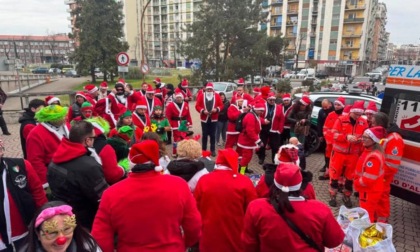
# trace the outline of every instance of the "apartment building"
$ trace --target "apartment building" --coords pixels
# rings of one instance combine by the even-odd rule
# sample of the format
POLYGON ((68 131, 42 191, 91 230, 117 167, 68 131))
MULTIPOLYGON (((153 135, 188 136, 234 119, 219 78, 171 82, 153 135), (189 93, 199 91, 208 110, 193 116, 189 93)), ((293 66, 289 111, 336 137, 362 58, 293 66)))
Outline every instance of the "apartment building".
POLYGON ((39 36, 9 35, 0 35, 0 58, 5 58, 6 64, 10 64, 14 63, 16 59, 19 59, 21 63, 25 66, 32 64, 57 63, 63 63, 67 61, 68 54, 72 52, 74 49, 71 45, 70 40, 66 34, 55 34, 57 35, 39 36))
POLYGON ((66 10, 69 14, 70 15, 66 18, 69 20, 69 24, 68 26, 71 30, 72 35, 73 33, 73 38, 69 41, 71 42, 73 47, 75 47, 79 46, 79 42, 78 35, 79 29, 75 27, 75 23, 78 15, 74 14, 75 9, 76 11, 77 5, 76 0, 65 0, 64 3, 64 4, 68 5, 68 8, 66 10))
MULTIPOLYGON (((192 35, 184 31, 187 25, 192 23, 194 19, 194 15, 199 9, 200 0, 151 0, 145 11, 144 20, 144 30, 143 34, 144 56, 149 65, 153 67, 162 67, 185 66, 189 64, 184 57, 177 52, 181 41, 186 39, 192 35)), ((130 47, 129 52, 130 57, 136 63, 141 61, 141 25, 142 14, 148 0, 136 0, 134 1, 124 1, 125 27, 124 29, 127 41, 130 47)))
POLYGON ((280 34, 286 38, 289 42, 285 53, 291 55, 298 54, 298 68, 306 67, 310 64, 317 64, 318 69, 333 68, 341 68, 342 72, 353 75, 362 73, 374 67, 375 62, 379 60, 379 55, 386 54, 386 49, 380 41, 385 44, 386 4, 379 5, 378 0, 267 0, 262 2, 262 11, 267 14, 266 22, 260 23, 260 30, 266 30, 268 35, 274 36, 280 34), (374 30, 376 22, 378 29, 374 30), (378 36, 374 36, 376 30, 378 36), (381 16, 378 19, 378 12, 381 16))

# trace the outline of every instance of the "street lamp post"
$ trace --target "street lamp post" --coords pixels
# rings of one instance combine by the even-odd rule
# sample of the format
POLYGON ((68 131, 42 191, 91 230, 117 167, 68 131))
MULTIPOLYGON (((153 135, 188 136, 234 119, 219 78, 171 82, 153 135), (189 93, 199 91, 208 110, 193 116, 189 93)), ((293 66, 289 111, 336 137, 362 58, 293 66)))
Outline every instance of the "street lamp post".
MULTIPOLYGON (((140 28, 141 42, 140 40, 141 46, 141 66, 142 68, 145 62, 144 57, 144 32, 143 28, 144 24, 144 18, 145 12, 147 8, 151 1, 152 0, 148 0, 145 6, 143 7, 141 19, 140 28)), ((145 75, 143 72, 143 82, 145 82, 145 75)))

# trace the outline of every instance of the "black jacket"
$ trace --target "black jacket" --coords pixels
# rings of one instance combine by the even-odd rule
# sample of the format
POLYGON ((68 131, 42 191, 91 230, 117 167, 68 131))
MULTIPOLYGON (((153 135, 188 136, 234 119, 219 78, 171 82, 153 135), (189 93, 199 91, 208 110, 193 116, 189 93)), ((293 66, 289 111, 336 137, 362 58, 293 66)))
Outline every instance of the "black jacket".
POLYGON ((323 137, 323 127, 325 123, 326 118, 328 115, 330 113, 335 110, 334 109, 333 107, 328 108, 330 109, 325 110, 321 108, 318 113, 317 126, 317 133, 318 137, 323 137))
POLYGON ((174 160, 170 161, 167 167, 171 175, 177 176, 182 178, 187 182, 199 171, 206 167, 205 166, 203 162, 187 159, 181 159, 179 160, 174 160))
POLYGON ((20 136, 21 146, 24 158, 25 159, 27 158, 26 147, 26 140, 23 136, 23 131, 26 125, 33 124, 31 125, 36 125, 37 122, 36 121, 34 117, 35 117, 35 113, 33 112, 28 108, 26 108, 25 111, 19 119, 20 127, 20 136))
POLYGON ((227 115, 227 111, 230 105, 230 102, 226 100, 223 104, 223 108, 219 113, 218 117, 218 121, 222 122, 226 122, 228 119, 227 115))

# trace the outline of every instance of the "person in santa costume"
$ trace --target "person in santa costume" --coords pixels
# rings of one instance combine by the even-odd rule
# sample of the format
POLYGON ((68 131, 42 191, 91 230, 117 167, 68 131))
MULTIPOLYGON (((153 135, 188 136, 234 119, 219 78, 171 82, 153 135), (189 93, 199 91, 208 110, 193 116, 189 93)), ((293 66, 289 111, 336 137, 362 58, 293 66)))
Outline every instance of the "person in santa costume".
POLYGON ((236 104, 230 104, 230 105, 227 111, 228 123, 226 135, 226 139, 225 148, 232 148, 237 144, 240 131, 236 131, 236 122, 241 114, 249 111, 249 109, 247 105, 247 101, 240 98, 238 99, 236 99, 236 104))
POLYGON ((87 99, 85 93, 81 91, 77 92, 76 93, 75 98, 75 102, 70 106, 68 110, 68 114, 66 119, 69 124, 74 118, 75 118, 81 115, 81 107, 84 102, 88 100, 87 99))
POLYGON ((367 118, 366 118, 368 122, 369 128, 372 127, 372 121, 375 114, 378 113, 378 110, 375 102, 370 100, 365 110, 364 114, 365 114, 367 118))
POLYGON ((216 131, 219 112, 223 109, 223 103, 221 99, 219 94, 214 91, 213 83, 209 82, 206 86, 205 90, 205 94, 198 96, 195 107, 196 111, 200 114, 201 125, 202 131, 202 149, 205 150, 207 149, 207 144, 209 136, 210 138, 210 150, 213 157, 216 156, 215 150, 216 148, 216 131))
POLYGON ((108 96, 108 102, 111 103, 111 108, 110 108, 113 114, 118 114, 120 113, 119 108, 119 104, 123 105, 126 109, 132 110, 136 103, 140 98, 138 95, 134 95, 134 91, 131 91, 126 85, 125 81, 121 79, 115 84, 115 88, 112 91, 108 96))
POLYGON ((47 166, 51 161, 52 157, 56 152, 59 145, 62 140, 68 138, 69 134, 70 124, 66 123, 65 119, 68 110, 67 107, 62 107, 58 105, 51 105, 41 109, 34 115, 39 124, 32 129, 28 136, 26 144, 27 158, 32 165, 38 176, 44 188, 48 187, 47 178, 47 166))
POLYGON ((166 86, 165 88, 165 83, 162 83, 159 77, 156 77, 153 82, 155 83, 155 96, 160 100, 163 105, 164 103, 164 98, 166 97, 167 91, 166 86))
POLYGON ((253 98, 256 99, 262 99, 262 89, 258 87, 254 87, 256 88, 253 88, 252 92, 254 96, 253 98))
POLYGON ((104 81, 100 84, 99 89, 99 93, 97 98, 98 100, 99 102, 99 100, 107 98, 111 91, 109 90, 108 89, 108 83, 105 81, 104 81))
POLYGON ((254 98, 249 94, 244 92, 244 84, 243 82, 239 82, 238 85, 237 90, 233 92, 233 94, 230 103, 232 104, 236 103, 236 99, 243 98, 241 99, 247 100, 247 103, 250 104, 254 101, 254 98))
POLYGON ((136 105, 135 110, 132 116, 132 120, 134 125, 136 128, 140 128, 143 132, 144 131, 146 127, 150 127, 151 125, 151 123, 149 115, 147 112, 147 105, 144 99, 141 99, 136 105))
POLYGON ((130 151, 129 158, 131 169, 128 178, 114 185, 104 192, 93 226, 92 234, 104 252, 125 251, 149 251, 172 252, 185 252, 187 248, 197 243, 201 235, 202 224, 195 200, 190 191, 186 182, 181 178, 174 176, 161 174, 162 168, 159 164, 159 147, 156 141, 150 140, 145 140, 140 143, 134 144, 130 151), (114 239, 115 235, 119 235, 115 246, 114 239))
POLYGON ((159 106, 163 107, 162 102, 159 98, 155 97, 155 90, 150 86, 149 86, 146 92, 146 95, 141 98, 141 102, 144 104, 146 104, 147 113, 149 117, 153 114, 153 109, 155 106, 159 106))
POLYGON ((5 149, 4 142, 0 139, 0 175, 1 179, 0 188, 0 197, 1 201, 0 214, 0 251, 8 252, 13 251, 28 251, 25 249, 28 227, 30 222, 35 211, 48 201, 41 183, 30 162, 21 158, 9 158, 4 156, 5 149))
POLYGON ((325 247, 332 248, 339 246, 344 240, 345 234, 334 217, 332 211, 322 202, 315 200, 308 200, 303 197, 301 188, 302 182, 302 175, 298 166, 293 164, 281 164, 277 167, 274 177, 273 186, 271 187, 269 199, 264 198, 255 200, 249 204, 246 212, 241 240, 243 245, 243 251, 247 252, 264 251, 324 251, 325 247), (287 223, 286 218, 305 234, 314 243, 310 245, 297 234, 287 223))
POLYGON ((47 96, 45 99, 45 104, 50 105, 61 105, 60 100, 58 97, 51 96, 47 96))
POLYGON ((168 104, 166 108, 165 113, 171 127, 173 138, 173 156, 176 156, 176 149, 177 143, 186 137, 186 132, 182 128, 188 127, 192 127, 192 121, 189 107, 188 102, 185 101, 183 94, 179 92, 175 94, 175 101, 168 104), (180 129, 181 126, 181 131, 180 129))
POLYGON ((184 101, 186 101, 188 102, 192 100, 192 94, 189 88, 188 89, 189 84, 188 80, 184 78, 178 85, 179 86, 175 89, 175 93, 181 93, 183 96, 184 101))
POLYGON ((93 107, 91 103, 86 101, 86 102, 83 103, 80 109, 81 113, 81 115, 75 118, 71 121, 71 124, 75 123, 74 122, 83 120, 88 119, 94 116, 95 115, 94 112, 93 107))
POLYGON ((201 177, 194 192, 194 196, 197 201, 198 208, 201 214, 203 224, 202 237, 199 243, 200 252, 215 251, 219 251, 242 252, 244 248, 240 240, 240 236, 242 231, 244 215, 248 205, 252 201, 257 197, 254 186, 249 178, 238 173, 238 154, 232 149, 219 150, 214 171, 201 177))
POLYGON ((78 121, 71 127, 70 132, 69 139, 63 139, 57 148, 48 167, 48 181, 51 191, 53 199, 63 201, 72 206, 80 225, 91 230, 94 218, 103 192, 108 186, 103 174, 101 158, 98 155, 93 147, 94 140, 96 136, 93 125, 85 121, 78 121))
POLYGON ((95 136, 95 140, 93 146, 96 152, 99 156, 101 160, 103 173, 106 181, 110 185, 114 184, 119 181, 125 177, 125 172, 123 168, 118 164, 116 152, 111 145, 107 143, 107 136, 110 130, 110 126, 106 120, 100 117, 95 117, 93 118, 87 119, 84 121, 90 122, 94 126, 95 136))
POLYGON ((243 156, 240 162, 240 171, 243 175, 245 172, 252 173, 253 171, 247 167, 252 158, 253 151, 259 148, 263 147, 263 143, 259 137, 261 129, 261 121, 260 116, 264 113, 265 109, 265 104, 261 102, 257 102, 252 108, 249 113, 247 113, 243 119, 242 125, 243 129, 240 133, 238 138, 237 149, 238 153, 243 156))
POLYGON ((365 130, 362 136, 362 140, 364 148, 363 152, 357 162, 354 180, 354 188, 359 194, 359 205, 369 213, 369 218, 372 223, 376 222, 379 215, 379 209, 383 207, 379 203, 383 194, 384 188, 384 181, 385 159, 383 149, 380 144, 381 140, 386 137, 386 130, 380 126, 375 126, 365 130))
POLYGON ((260 134, 260 138, 264 145, 256 152, 258 156, 259 160, 259 164, 263 164, 265 159, 266 153, 266 148, 270 147, 272 154, 271 160, 274 164, 274 157, 278 151, 280 145, 281 137, 281 133, 283 130, 285 119, 283 112, 283 108, 281 104, 275 104, 276 97, 274 93, 270 91, 267 95, 265 106, 265 110, 263 115, 264 121, 260 134))
POLYGON ((144 82, 141 87, 140 92, 139 90, 139 95, 142 97, 146 95, 146 92, 150 85, 144 82))
POLYGON ((45 104, 44 100, 38 99, 34 99, 29 102, 28 106, 29 107, 24 109, 24 111, 19 119, 20 127, 20 136, 22 151, 24 159, 28 158, 27 157, 26 146, 26 140, 30 132, 37 124, 37 122, 35 118, 35 113, 37 112, 45 106, 45 104))
POLYGON ((108 98, 99 99, 95 106, 94 109, 93 113, 100 117, 104 118, 108 123, 110 127, 110 130, 114 129, 116 127, 118 119, 119 118, 118 115, 113 114, 110 108, 110 103, 106 102, 108 98))
POLYGON ((291 95, 289 93, 285 93, 282 97, 283 113, 286 119, 285 120, 284 126, 283 130, 281 134, 281 144, 287 144, 290 138, 290 132, 291 122, 288 121, 287 118, 290 113, 292 109, 291 95))
POLYGON ((388 115, 382 112, 378 112, 373 116, 372 123, 373 127, 377 126, 381 126, 387 129, 387 134, 385 138, 380 141, 382 147, 385 155, 384 174, 384 178, 383 193, 378 204, 381 206, 377 211, 377 222, 388 222, 390 215, 390 198, 391 184, 394 179, 395 174, 397 173, 400 167, 405 145, 404 140, 399 132, 400 130, 398 126, 394 124, 389 125, 389 119, 388 115))
POLYGON ((99 90, 98 87, 93 84, 89 84, 85 86, 84 85, 85 95, 85 96, 88 102, 89 102, 93 105, 95 105, 99 94, 99 90))

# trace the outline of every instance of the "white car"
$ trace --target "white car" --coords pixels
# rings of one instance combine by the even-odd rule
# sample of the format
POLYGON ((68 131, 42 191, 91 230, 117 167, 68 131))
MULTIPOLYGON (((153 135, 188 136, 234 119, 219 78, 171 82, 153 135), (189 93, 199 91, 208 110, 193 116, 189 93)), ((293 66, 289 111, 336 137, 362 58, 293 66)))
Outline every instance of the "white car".
POLYGON ((103 79, 104 77, 104 73, 98 68, 97 67, 94 71, 95 75, 95 78, 98 79, 103 79))
POLYGON ((233 95, 233 92, 236 91, 238 85, 232 82, 213 82, 215 92, 219 93, 222 92, 224 93, 227 99, 228 100, 230 101, 233 95))
POLYGON ((313 81, 314 86, 315 85, 319 85, 322 81, 318 78, 314 77, 305 77, 304 80, 308 80, 313 81))
POLYGON ((297 77, 295 72, 290 72, 286 74, 285 73, 284 78, 292 79, 295 79, 297 77))

